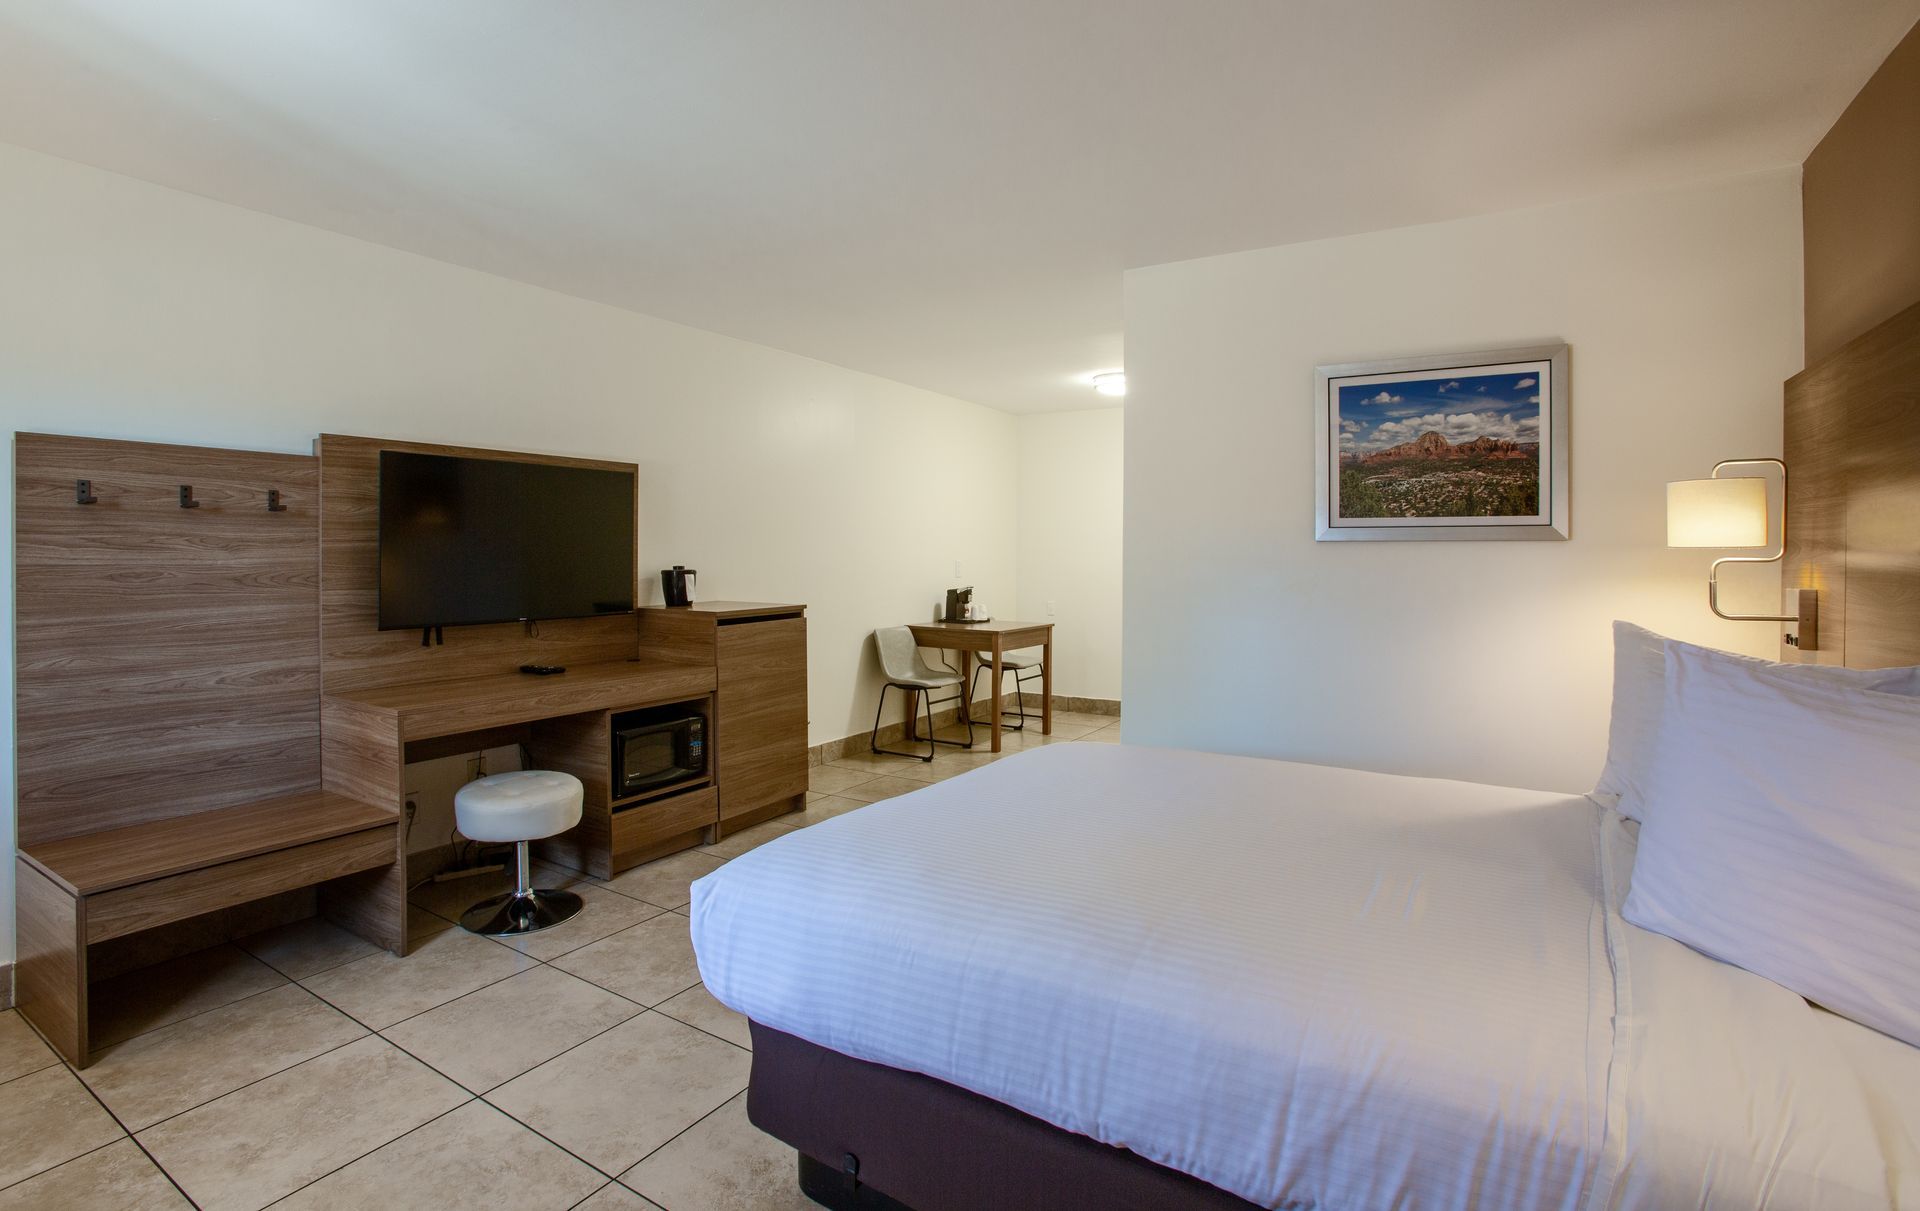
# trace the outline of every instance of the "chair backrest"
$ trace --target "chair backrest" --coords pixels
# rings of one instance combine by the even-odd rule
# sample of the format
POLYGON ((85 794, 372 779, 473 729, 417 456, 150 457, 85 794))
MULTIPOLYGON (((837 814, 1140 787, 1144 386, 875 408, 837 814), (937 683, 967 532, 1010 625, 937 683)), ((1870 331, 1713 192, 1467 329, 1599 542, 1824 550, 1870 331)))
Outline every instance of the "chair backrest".
POLYGON ((921 675, 918 649, 909 627, 898 626, 876 629, 874 636, 884 675, 891 680, 909 680, 921 675))

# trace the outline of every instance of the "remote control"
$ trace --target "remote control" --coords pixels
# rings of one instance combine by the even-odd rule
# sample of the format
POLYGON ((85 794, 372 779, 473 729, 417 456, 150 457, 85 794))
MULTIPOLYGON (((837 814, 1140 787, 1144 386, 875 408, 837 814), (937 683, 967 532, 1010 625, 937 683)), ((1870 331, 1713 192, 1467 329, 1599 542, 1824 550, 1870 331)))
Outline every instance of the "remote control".
POLYGON ((564 666, 527 664, 519 667, 520 673, 537 676, 546 676, 560 674, 566 671, 564 666))

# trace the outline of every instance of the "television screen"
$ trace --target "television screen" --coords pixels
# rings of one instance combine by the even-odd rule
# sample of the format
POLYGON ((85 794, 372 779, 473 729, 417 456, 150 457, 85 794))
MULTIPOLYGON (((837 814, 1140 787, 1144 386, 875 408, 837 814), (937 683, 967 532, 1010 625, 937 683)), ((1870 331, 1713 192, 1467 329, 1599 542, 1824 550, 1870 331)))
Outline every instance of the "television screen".
POLYGON ((634 608, 635 532, 635 478, 632 472, 514 461, 383 451, 380 456, 378 613, 380 630, 575 617, 627 612, 634 608))

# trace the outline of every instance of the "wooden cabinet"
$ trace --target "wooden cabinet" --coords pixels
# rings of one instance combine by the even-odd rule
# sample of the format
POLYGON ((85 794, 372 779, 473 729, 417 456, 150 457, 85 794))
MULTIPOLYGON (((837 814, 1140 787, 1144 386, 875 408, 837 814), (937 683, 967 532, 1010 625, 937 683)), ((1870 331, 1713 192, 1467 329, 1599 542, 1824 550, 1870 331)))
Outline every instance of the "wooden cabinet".
POLYGON ((718 832, 723 835, 804 806, 808 778, 806 622, 803 605, 711 601, 682 608, 652 607, 639 610, 640 651, 648 659, 711 663, 716 686, 712 733, 718 803, 718 832))

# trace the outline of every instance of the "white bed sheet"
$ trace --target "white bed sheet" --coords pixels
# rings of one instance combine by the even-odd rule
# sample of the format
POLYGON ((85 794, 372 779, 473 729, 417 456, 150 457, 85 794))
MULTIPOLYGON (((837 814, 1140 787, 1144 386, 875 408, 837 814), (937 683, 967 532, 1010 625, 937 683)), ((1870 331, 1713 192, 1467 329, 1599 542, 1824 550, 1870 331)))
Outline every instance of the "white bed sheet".
POLYGON ((1132 746, 1067 745, 1043 748, 810 827, 751 852, 694 885, 691 927, 703 977, 716 998, 762 1023, 855 1057, 927 1074, 1191 1174, 1265 1206, 1319 1209, 1886 1206, 1912 1194, 1887 1185, 1912 1168, 1899 1146, 1901 1093, 1861 1092, 1868 1067, 1909 1064, 1914 1049, 1809 1009, 1788 1024, 1809 1039, 1841 1027, 1816 1054, 1852 1067, 1808 1085, 1770 1037, 1782 1071, 1751 1071, 1742 1034, 1783 1026, 1734 1011, 1706 1021, 1702 1006, 1740 1010, 1756 979, 1619 921, 1633 837, 1616 816, 1582 797, 1132 746), (1847 1105, 1846 1129, 1869 1128, 1867 1142, 1836 1146, 1823 1125, 1828 1103, 1847 1105), (1708 1123, 1706 1140, 1673 1124, 1708 1123))

